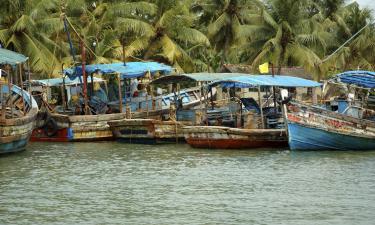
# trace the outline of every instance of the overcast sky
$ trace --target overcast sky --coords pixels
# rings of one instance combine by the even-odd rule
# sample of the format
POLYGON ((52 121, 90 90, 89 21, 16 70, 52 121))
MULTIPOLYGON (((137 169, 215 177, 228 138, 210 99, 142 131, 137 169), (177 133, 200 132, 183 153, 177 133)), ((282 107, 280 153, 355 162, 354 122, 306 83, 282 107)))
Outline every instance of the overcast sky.
MULTIPOLYGON (((373 0, 355 0, 362 6, 366 6, 372 9, 373 10, 375 10, 375 1, 373 0)), ((374 12, 373 13, 374 15, 374 12)))

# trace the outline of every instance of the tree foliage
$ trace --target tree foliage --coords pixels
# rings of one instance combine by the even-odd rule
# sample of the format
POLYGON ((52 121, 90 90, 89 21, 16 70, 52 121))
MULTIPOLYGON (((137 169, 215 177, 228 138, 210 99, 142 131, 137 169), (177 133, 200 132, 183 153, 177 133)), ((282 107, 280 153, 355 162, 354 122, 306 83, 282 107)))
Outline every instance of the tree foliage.
POLYGON ((45 77, 56 75, 62 64, 71 65, 80 61, 80 41, 88 48, 88 63, 107 63, 116 61, 143 60, 155 60, 169 64, 183 72, 217 71, 223 63, 240 63, 252 65, 255 71, 259 63, 270 62, 278 68, 285 66, 302 66, 318 79, 323 78, 332 72, 353 69, 375 70, 375 28, 373 24, 361 29, 372 21, 371 12, 367 9, 361 9, 356 2, 348 4, 345 0, 181 0, 37 0, 4 0, 3 6, 0 10, 0 42, 3 47, 28 55, 33 72, 45 77), (64 16, 69 22, 68 26, 77 62, 73 62, 72 53, 63 21, 64 16), (354 39, 332 56, 331 54, 358 31, 362 31, 354 39))

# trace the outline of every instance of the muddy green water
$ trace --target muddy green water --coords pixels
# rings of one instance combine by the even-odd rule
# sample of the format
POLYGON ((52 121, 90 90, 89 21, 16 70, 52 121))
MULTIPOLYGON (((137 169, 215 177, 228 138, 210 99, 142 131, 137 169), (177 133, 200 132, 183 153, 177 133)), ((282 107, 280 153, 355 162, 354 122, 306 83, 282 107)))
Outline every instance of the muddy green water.
POLYGON ((186 145, 161 145, 157 146, 131 145, 116 143, 76 143, 62 144, 32 143, 26 152, 0 157, 0 224, 375 224, 375 152, 294 152, 281 150, 263 151, 196 150, 186 145))

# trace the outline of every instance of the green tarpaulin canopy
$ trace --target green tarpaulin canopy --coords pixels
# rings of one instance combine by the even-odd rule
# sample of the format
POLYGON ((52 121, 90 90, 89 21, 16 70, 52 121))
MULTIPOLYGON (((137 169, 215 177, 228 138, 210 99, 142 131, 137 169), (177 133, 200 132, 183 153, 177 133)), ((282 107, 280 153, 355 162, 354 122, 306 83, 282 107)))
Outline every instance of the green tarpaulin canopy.
POLYGON ((3 65, 7 64, 12 65, 16 65, 24 62, 27 61, 28 58, 23 55, 3 48, 0 48, 0 65, 3 65))

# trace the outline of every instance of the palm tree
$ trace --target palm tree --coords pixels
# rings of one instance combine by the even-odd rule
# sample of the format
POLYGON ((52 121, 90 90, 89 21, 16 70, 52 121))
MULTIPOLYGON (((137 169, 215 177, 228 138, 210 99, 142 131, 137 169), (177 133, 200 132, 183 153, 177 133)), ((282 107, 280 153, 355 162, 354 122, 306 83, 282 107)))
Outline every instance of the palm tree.
POLYGON ((195 8, 199 8, 201 12, 201 18, 206 21, 207 29, 207 33, 216 51, 221 52, 222 57, 221 64, 229 60, 230 49, 236 46, 242 24, 252 21, 251 15, 253 15, 255 11, 259 10, 261 3, 256 0, 251 1, 241 0, 228 0, 220 1, 214 0, 212 1, 206 0, 196 2, 195 8))
POLYGON ((249 43, 245 45, 244 49, 246 49, 245 57, 252 65, 255 69, 258 65, 264 62, 270 62, 278 68, 277 73, 281 73, 281 66, 303 65, 308 71, 315 72, 316 68, 321 62, 320 57, 323 57, 327 45, 326 40, 330 35, 320 23, 321 19, 319 16, 308 16, 309 1, 280 0, 269 0, 258 16, 254 15, 254 22, 249 25, 243 25, 241 33, 242 36, 248 37, 249 43))
POLYGON ((331 64, 337 68, 341 68, 343 70, 355 69, 359 68, 373 70, 374 68, 375 50, 375 46, 374 42, 375 38, 374 33, 375 29, 374 25, 369 25, 363 30, 361 29, 371 22, 371 14, 370 10, 366 9, 360 9, 358 3, 354 3, 347 6, 347 10, 345 16, 345 22, 352 33, 357 34, 360 30, 361 32, 353 41, 349 42, 347 46, 345 46, 332 57, 331 64))
POLYGON ((125 52, 126 57, 141 54, 147 59, 155 59, 167 62, 176 68, 185 71, 190 71, 194 70, 192 60, 185 50, 194 45, 208 46, 209 42, 206 36, 193 27, 197 17, 189 11, 186 3, 174 0, 153 0, 155 1, 145 2, 139 1, 115 4, 112 8, 112 13, 110 17, 117 17, 113 26, 118 30, 118 36, 122 46, 126 45, 125 52))
POLYGON ((7 8, 3 9, 3 15, 0 21, 0 42, 5 47, 27 55, 30 59, 31 68, 36 72, 44 74, 50 73, 52 68, 50 64, 51 60, 56 61, 55 53, 49 49, 52 46, 56 46, 53 40, 50 39, 47 30, 58 29, 58 27, 54 26, 56 21, 49 20, 47 16, 51 13, 56 1, 42 0, 6 0, 7 8))

